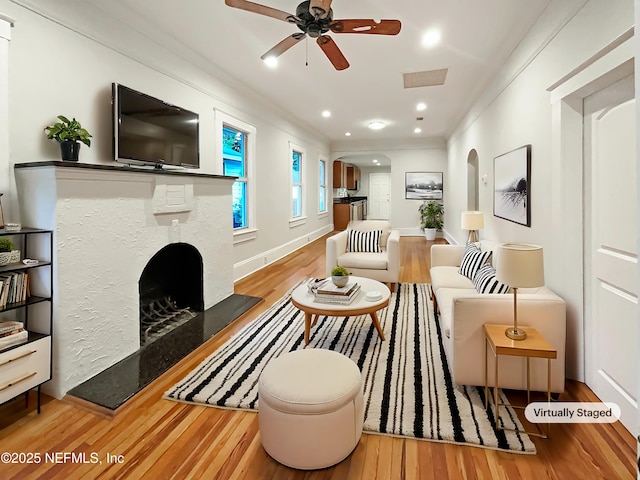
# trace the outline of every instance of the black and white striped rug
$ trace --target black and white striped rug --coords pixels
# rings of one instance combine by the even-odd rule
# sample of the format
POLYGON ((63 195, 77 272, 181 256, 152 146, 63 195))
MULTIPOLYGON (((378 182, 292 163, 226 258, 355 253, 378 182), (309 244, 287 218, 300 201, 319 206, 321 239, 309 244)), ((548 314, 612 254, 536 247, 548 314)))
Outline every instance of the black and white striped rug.
MULTIPOLYGON (((364 430, 368 432, 471 445, 533 455, 537 450, 528 435, 502 430, 495 432, 494 409, 484 410, 484 388, 453 385, 441 339, 442 332, 434 317, 428 284, 400 284, 388 307, 377 312, 387 340, 381 341, 368 315, 353 317, 321 317, 311 332, 309 348, 325 348, 340 352, 354 360, 363 374, 365 406, 364 430)), ((258 410, 258 377, 269 360, 285 353, 304 348, 304 314, 291 304, 289 293, 258 318, 246 326, 186 377, 165 393, 165 399, 228 408, 258 410)), ((500 424, 507 428, 523 428, 512 408, 501 408, 500 424)), ((501 392, 502 402, 508 401, 501 392)))

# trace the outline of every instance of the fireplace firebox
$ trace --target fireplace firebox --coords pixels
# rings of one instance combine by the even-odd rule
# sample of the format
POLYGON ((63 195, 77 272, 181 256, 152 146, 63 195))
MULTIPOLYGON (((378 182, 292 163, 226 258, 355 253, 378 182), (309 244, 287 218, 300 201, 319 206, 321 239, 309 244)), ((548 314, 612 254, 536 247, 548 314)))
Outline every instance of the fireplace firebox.
POLYGON ((173 243, 164 247, 152 257, 142 272, 139 282, 140 330, 140 346, 148 345, 156 339, 190 320, 199 313, 204 311, 203 288, 203 262, 201 254, 194 246, 186 243, 173 243))

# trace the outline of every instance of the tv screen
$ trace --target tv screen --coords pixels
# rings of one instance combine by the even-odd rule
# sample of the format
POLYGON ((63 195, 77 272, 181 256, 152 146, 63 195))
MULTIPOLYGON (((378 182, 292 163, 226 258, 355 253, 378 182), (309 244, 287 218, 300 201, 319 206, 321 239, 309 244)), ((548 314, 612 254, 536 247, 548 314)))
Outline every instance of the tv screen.
POLYGON ((113 138, 114 156, 116 161, 134 165, 155 165, 158 169, 165 165, 193 168, 199 168, 199 119, 198 114, 170 104, 119 84, 112 83, 112 99, 114 122, 114 134, 113 138))

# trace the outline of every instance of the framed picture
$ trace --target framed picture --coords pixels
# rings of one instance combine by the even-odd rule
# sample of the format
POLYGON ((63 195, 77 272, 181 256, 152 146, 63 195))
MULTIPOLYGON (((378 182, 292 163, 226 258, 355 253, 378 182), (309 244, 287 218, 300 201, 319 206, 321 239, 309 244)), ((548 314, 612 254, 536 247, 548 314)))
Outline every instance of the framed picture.
POLYGON ((494 158, 494 216, 530 227, 531 222, 530 191, 531 151, 531 145, 526 145, 494 158))
POLYGON ((430 200, 443 200, 443 172, 405 172, 405 199, 430 200))

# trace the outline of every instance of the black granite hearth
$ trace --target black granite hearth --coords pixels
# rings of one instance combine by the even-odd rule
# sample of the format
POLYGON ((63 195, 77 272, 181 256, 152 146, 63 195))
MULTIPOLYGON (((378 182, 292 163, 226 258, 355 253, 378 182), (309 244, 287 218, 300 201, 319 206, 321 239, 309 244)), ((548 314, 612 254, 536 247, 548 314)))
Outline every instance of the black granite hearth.
POLYGON ((261 301, 261 298, 234 294, 172 331, 143 347, 138 351, 69 391, 68 394, 114 411, 175 364, 217 333, 227 325, 261 301))

